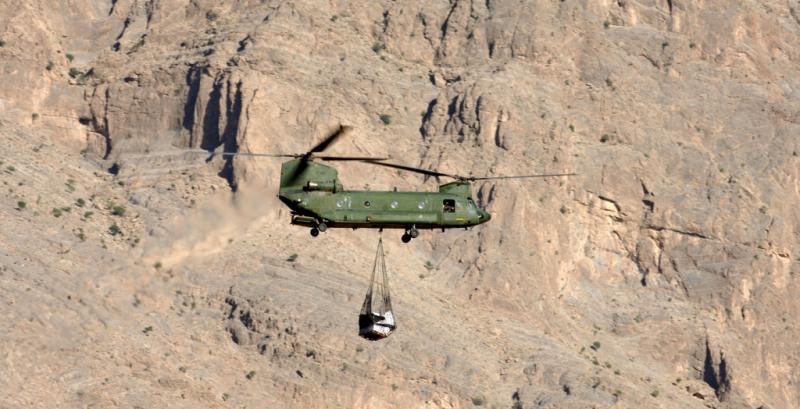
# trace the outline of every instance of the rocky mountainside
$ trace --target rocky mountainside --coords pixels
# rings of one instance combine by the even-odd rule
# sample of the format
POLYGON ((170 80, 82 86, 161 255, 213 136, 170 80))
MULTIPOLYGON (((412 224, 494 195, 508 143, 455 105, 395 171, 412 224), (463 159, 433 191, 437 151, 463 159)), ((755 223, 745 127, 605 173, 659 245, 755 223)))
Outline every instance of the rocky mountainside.
MULTIPOLYGON (((0 380, 0 407, 198 407, 789 408, 800 407, 800 326, 800 130, 800 4, 795 0, 740 1, 450 1, 88 0, 65 2, 2 0, 0 7, 0 136, 7 149, 0 159, 0 380), (473 185, 477 200, 494 215, 491 222, 468 231, 429 232, 405 246, 394 231, 383 232, 399 330, 387 340, 371 343, 356 336, 357 313, 368 282, 378 231, 333 230, 313 240, 305 229, 288 225, 288 211, 275 199, 280 160, 245 158, 207 160, 185 148, 247 152, 303 152, 341 122, 355 129, 331 149, 331 154, 388 155, 396 162, 473 175, 576 171, 581 175, 567 179, 488 181, 473 185)), ((435 190, 438 180, 361 164, 337 166, 346 187, 357 189, 435 190)))

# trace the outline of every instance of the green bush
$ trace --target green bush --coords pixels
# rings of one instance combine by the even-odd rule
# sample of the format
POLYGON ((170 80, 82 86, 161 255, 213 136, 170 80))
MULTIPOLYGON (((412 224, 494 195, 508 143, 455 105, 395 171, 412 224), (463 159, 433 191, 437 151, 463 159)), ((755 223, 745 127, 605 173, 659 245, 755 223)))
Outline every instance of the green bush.
POLYGON ((3 40, 0 40, 0 47, 4 47, 6 44, 7 43, 3 40))
POLYGON ((32 116, 31 114, 32 121, 35 121, 39 118, 39 114, 37 113, 32 113, 32 116))
POLYGON ((71 62, 74 60, 74 55, 70 53, 68 53, 65 55, 68 61, 71 62))
POLYGON ((246 378, 249 380, 253 379, 256 373, 253 369, 246 374, 246 378))
POLYGON ((298 254, 296 253, 292 254, 287 258, 288 263, 289 262, 295 262, 297 260, 298 256, 298 254))
POLYGON ((598 341, 594 341, 590 347, 592 349, 595 351, 597 351, 600 349, 601 345, 602 344, 598 341))
POLYGON ((482 406, 484 403, 484 399, 481 397, 474 397, 471 399, 474 406, 482 406))
POLYGON ((74 79, 83 76, 83 73, 78 69, 73 67, 69 69, 68 75, 74 79))
POLYGON ((112 236, 121 235, 122 235, 122 231, 120 227, 115 223, 109 227, 109 232, 112 236))
POLYGON ((111 213, 112 215, 121 217, 125 215, 126 211, 125 207, 120 205, 113 205, 111 209, 111 213))
POLYGON ((75 205, 78 207, 82 207, 85 206, 86 201, 82 198, 78 198, 76 201, 75 205))
POLYGON ((50 60, 46 66, 46 69, 51 72, 55 65, 54 64, 54 63, 51 61, 50 60))
POLYGON ((372 51, 376 53, 380 53, 381 51, 385 50, 386 46, 384 43, 380 42, 375 42, 372 46, 372 51))
POLYGON ((17 204, 17 208, 18 210, 22 210, 26 208, 26 202, 22 201, 18 201, 17 204))
POLYGON ((62 210, 58 208, 53 208, 51 212, 53 216, 58 218, 59 217, 62 215, 62 210))
POLYGON ((381 114, 379 117, 382 122, 386 125, 387 125, 391 124, 392 120, 391 116, 387 114, 381 114))

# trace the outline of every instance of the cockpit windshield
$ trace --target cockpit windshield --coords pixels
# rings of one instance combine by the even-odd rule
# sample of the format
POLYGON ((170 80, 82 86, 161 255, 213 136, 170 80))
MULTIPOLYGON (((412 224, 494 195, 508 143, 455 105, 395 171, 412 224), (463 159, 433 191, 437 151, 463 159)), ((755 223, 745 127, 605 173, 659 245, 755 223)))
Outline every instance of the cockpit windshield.
POLYGON ((467 206, 471 208, 475 208, 476 206, 472 199, 471 198, 467 198, 467 206))

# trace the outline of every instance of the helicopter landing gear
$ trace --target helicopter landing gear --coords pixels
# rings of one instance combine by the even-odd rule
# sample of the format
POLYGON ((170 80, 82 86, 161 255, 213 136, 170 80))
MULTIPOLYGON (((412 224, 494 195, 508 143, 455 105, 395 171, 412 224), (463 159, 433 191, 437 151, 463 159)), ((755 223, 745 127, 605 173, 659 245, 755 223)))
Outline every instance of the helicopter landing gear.
POLYGON ((310 233, 313 237, 317 237, 322 231, 323 233, 327 230, 328 226, 323 222, 319 222, 316 227, 312 227, 310 231, 310 233))
POLYGON ((401 239, 403 243, 407 243, 411 241, 412 238, 416 238, 419 237, 419 231, 414 227, 416 226, 412 226, 410 229, 406 230, 404 234, 402 235, 401 239))

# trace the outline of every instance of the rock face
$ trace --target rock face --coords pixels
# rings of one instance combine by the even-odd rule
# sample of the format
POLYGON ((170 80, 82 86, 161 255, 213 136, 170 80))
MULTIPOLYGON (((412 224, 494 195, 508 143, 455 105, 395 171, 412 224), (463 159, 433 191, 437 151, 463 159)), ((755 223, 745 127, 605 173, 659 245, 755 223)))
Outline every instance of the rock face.
MULTIPOLYGON (((0 134, 7 147, 0 174, 6 193, 0 205, 0 347, 0 407, 535 407, 800 408, 796 317, 800 315, 800 11, 798 1, 525 1, 286 1, 135 0, 60 2, 6 0, 0 10, 0 134), (389 155, 397 162, 475 176, 576 171, 578 177, 532 181, 486 181, 472 186, 477 201, 494 215, 490 223, 467 232, 428 232, 407 246, 385 233, 400 330, 383 342, 370 344, 356 336, 356 320, 378 232, 329 231, 313 241, 304 229, 288 226, 288 213, 274 198, 279 160, 206 158, 182 151, 186 148, 248 152, 304 152, 327 131, 342 122, 356 129, 331 150, 332 154, 389 155)), ((435 190, 437 181, 358 163, 337 167, 347 188, 435 190)))

